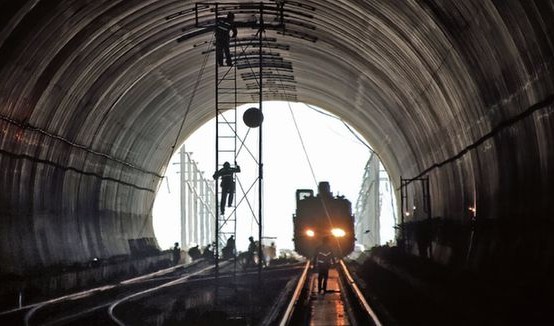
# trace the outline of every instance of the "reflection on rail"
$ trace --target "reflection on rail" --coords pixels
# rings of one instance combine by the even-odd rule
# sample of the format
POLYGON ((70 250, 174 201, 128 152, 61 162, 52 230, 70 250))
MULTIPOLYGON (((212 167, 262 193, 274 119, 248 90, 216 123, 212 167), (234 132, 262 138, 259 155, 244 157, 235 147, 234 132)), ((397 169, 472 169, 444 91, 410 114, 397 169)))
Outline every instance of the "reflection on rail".
POLYGON ((110 305, 108 309, 108 313, 111 319, 116 323, 121 326, 126 325, 122 321, 115 316, 114 311, 115 307, 123 302, 154 292, 167 287, 176 285, 184 282, 193 276, 201 274, 214 268, 211 265, 207 267, 193 273, 184 276, 172 281, 132 294, 122 298, 116 301, 110 305))
POLYGON ((186 282, 192 277, 198 278, 198 275, 207 272, 214 267, 207 262, 200 261, 186 265, 180 265, 117 283, 62 296, 48 300, 31 304, 14 309, 0 312, 0 325, 33 325, 37 324, 44 325, 52 325, 72 323, 77 324, 82 324, 92 320, 107 322, 114 321, 121 325, 122 323, 113 316, 112 311, 115 306, 125 301, 138 297, 142 294, 150 293, 155 290, 186 282))
POLYGON ((279 324, 281 326, 287 325, 291 321, 294 310, 297 304, 299 303, 302 291, 305 285, 309 270, 310 266, 310 262, 307 262, 305 266, 302 274, 295 289, 293 296, 287 307, 287 308, 281 321, 279 324))
POLYGON ((43 302, 21 309, 0 313, 0 325, 17 324, 30 325, 81 324, 91 322, 124 325, 155 323, 210 324, 224 324, 231 321, 243 320, 253 324, 266 325, 293 325, 309 323, 315 325, 335 323, 365 325, 382 325, 377 316, 365 299, 344 262, 340 261, 329 272, 327 292, 322 294, 317 291, 317 273, 310 268, 310 262, 269 267, 264 271, 265 282, 257 283, 256 271, 246 271, 235 277, 228 273, 223 275, 218 286, 209 270, 213 269, 213 265, 205 263, 139 277, 106 287, 82 292, 43 302))
POLYGON ((293 294, 286 308, 279 325, 283 326, 287 325, 302 324, 310 323, 310 325, 329 324, 333 323, 332 318, 338 318, 334 321, 338 324, 371 325, 381 326, 382 324, 374 310, 370 306, 359 288, 355 282, 344 261, 340 260, 334 269, 330 270, 328 284, 328 291, 324 294, 320 294, 316 289, 317 273, 310 273, 310 262, 306 263, 302 274, 299 279, 293 294))
POLYGON ((352 291, 353 295, 356 300, 358 304, 366 315, 370 317, 372 321, 376 326, 380 326, 382 325, 379 319, 373 310, 369 305, 366 300, 359 288, 356 284, 343 260, 340 260, 339 264, 340 264, 342 271, 348 285, 352 291))

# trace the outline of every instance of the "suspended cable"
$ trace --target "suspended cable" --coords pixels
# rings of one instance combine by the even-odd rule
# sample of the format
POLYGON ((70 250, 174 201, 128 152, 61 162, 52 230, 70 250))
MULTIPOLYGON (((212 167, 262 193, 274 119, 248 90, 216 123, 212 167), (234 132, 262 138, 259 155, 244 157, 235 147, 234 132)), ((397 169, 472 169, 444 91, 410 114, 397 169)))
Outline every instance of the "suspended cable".
MULTIPOLYGON (((309 158, 305 144, 299 128, 296 119, 289 101, 286 101, 296 130, 298 136, 305 156, 314 182, 317 186, 318 183, 312 164, 309 158)), ((277 80, 280 85, 282 90, 285 97, 288 95, 285 87, 284 86, 283 81, 279 79, 277 79, 277 80)), ((269 46, 269 44, 267 44, 267 48, 269 49, 271 55, 271 50, 269 46)), ((263 32, 265 35, 265 30, 263 32)), ((262 76, 260 76, 261 80, 262 76)))
MULTIPOLYGON (((209 52, 207 52, 204 56, 202 64, 197 76, 194 87, 182 120, 174 142, 171 148, 168 159, 170 159, 173 154, 176 145, 181 134, 182 129, 184 125, 189 112, 197 90, 203 75, 206 64, 209 56, 209 52)), ((142 235, 146 227, 149 215, 148 214, 145 218, 140 230, 139 235, 142 235)), ((147 212, 151 212, 153 208, 155 200, 153 199, 147 212)), ((212 33, 212 37, 208 43, 208 47, 207 51, 209 51, 211 44, 212 46, 213 37, 212 33)), ((156 193, 157 193, 162 183, 163 182, 159 182, 156 188, 156 193)))
MULTIPOLYGON (((197 90, 203 75, 209 55, 209 53, 205 53, 202 64, 197 76, 193 90, 184 115, 179 129, 174 142, 171 148, 174 150, 179 138, 189 112, 197 90)), ((212 37, 208 43, 208 52, 212 44, 213 38, 213 34, 212 33, 212 37)), ((174 153, 170 153, 171 156, 174 153)))
MULTIPOLYGON (((287 101, 289 109, 298 135, 305 155, 307 161, 316 187, 319 189, 319 184, 317 179, 312 165, 306 148, 295 117, 291 106, 289 101, 287 101)), ((328 208, 325 200, 321 196, 321 203, 327 219, 332 228, 334 227, 332 219, 328 208)), ((337 245, 342 252, 342 249, 338 240, 336 241, 337 245)))
POLYGON ((381 160, 381 159, 378 153, 371 148, 364 140, 360 138, 358 134, 341 118, 332 114, 322 111, 315 107, 309 104, 305 103, 304 103, 307 107, 315 111, 316 112, 321 114, 338 120, 342 122, 343 124, 356 139, 363 145, 367 148, 381 160))
MULTIPOLYGON (((291 106, 290 101, 286 101, 296 130, 298 136, 311 173, 316 187, 319 188, 319 184, 316 176, 310 159, 302 136, 295 116, 291 106)), ((321 196, 321 203, 327 219, 333 229, 333 221, 330 214, 329 209, 325 200, 321 196)), ((278 79, 278 84, 279 82, 286 99, 287 97, 287 91, 282 80, 278 79)), ((337 240, 336 244, 339 248, 342 252, 342 249, 339 241, 337 240)), ((315 110, 321 113, 319 110, 315 110)), ((331 115, 326 114, 330 117, 331 115)))
POLYGON ((302 136, 299 128, 294 114, 292 108, 290 104, 290 102, 287 102, 289 110, 298 136, 307 162, 310 169, 311 174, 316 185, 318 184, 318 182, 310 159, 302 136))

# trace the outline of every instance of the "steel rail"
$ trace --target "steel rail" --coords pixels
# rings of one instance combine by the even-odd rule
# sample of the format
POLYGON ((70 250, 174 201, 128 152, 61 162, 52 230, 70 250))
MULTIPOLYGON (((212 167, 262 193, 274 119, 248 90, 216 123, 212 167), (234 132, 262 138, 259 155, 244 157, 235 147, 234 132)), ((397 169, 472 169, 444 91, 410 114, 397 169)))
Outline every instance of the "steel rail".
POLYGON ((302 274, 299 280, 295 290, 293 296, 286 309, 282 319, 279 324, 280 326, 284 326, 288 325, 292 317, 295 308, 298 302, 307 277, 310 266, 310 262, 308 261, 305 266, 302 274))
POLYGON ((356 284, 348 269, 345 264, 343 260, 340 260, 339 262, 343 271, 349 286, 350 286, 353 291, 354 296, 366 314, 370 316, 373 322, 377 326, 383 326, 376 314, 367 302, 362 293, 356 284))
MULTIPOLYGON (((62 317, 52 321, 40 325, 46 326, 57 325, 67 323, 80 317, 84 315, 89 314, 104 308, 108 308, 114 304, 117 300, 102 303, 70 315, 66 315, 62 317)), ((141 281, 155 281, 160 279, 149 279, 149 277, 155 277, 159 275, 163 275, 169 271, 170 272, 175 270, 175 266, 170 268, 166 269, 139 277, 138 277, 119 283, 120 285, 134 283, 141 281)), ((175 278, 182 280, 184 277, 171 277, 169 282, 173 282, 175 278)), ((193 262, 192 264, 187 266, 188 267, 198 265, 193 262)), ((210 266, 206 267, 209 268, 210 266)))
MULTIPOLYGON (((170 273, 176 270, 177 268, 182 267, 188 268, 197 265, 197 263, 192 263, 187 265, 179 265, 141 276, 119 282, 120 283, 114 284, 106 285, 69 294, 59 297, 47 300, 0 312, 0 316, 29 309, 24 316, 24 325, 30 325, 31 317, 40 309, 46 306, 69 300, 76 300, 84 297, 88 297, 101 292, 113 289, 119 286, 140 281, 153 277, 170 273)), ((92 310, 109 305, 111 303, 93 307, 92 310)))
POLYGON ((204 272, 210 269, 215 268, 211 264, 210 266, 190 274, 188 274, 180 278, 149 289, 138 292, 122 298, 114 302, 109 306, 108 311, 109 316, 116 324, 120 326, 124 326, 126 324, 116 317, 114 313, 114 309, 120 304, 126 301, 139 297, 144 296, 144 295, 161 289, 179 284, 187 281, 190 277, 195 276, 204 272))

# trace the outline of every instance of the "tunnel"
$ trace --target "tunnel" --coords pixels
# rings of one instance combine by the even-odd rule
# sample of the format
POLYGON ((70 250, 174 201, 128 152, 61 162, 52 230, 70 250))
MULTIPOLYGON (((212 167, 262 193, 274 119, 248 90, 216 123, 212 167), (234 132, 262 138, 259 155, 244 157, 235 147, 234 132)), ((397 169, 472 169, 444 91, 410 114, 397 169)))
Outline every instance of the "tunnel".
MULTIPOLYGON (((340 117, 367 139, 388 170, 398 198, 405 194, 399 236, 404 249, 415 256, 431 258, 445 267, 508 279, 543 279, 552 274, 554 257, 552 198, 554 191, 554 24, 554 2, 506 0, 336 1, 284 1, 284 27, 264 30, 265 48, 288 78, 279 86, 287 92, 267 91, 264 100, 288 100, 316 105, 340 117), (432 246, 432 253, 421 249, 421 244, 432 246)), ((0 7, 0 258, 1 275, 29 275, 49 268, 130 254, 130 240, 154 238, 151 207, 170 157, 191 133, 214 116, 214 67, 212 30, 199 23, 213 19, 214 1, 205 1, 198 7, 193 1, 116 1, 29 0, 1 2, 0 7)), ((239 22, 250 18, 244 2, 219 1, 220 12, 234 11, 239 22)), ((238 28, 238 37, 254 37, 257 31, 246 26, 238 28)), ((279 6, 280 2, 266 1, 267 6, 279 6)), ((248 71, 244 71, 243 82, 248 83, 248 71)))

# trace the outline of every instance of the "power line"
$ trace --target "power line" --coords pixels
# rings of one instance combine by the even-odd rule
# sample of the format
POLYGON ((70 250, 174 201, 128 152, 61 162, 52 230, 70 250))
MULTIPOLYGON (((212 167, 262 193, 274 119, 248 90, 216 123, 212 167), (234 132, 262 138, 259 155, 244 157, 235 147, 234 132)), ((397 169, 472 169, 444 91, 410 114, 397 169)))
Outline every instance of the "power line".
MULTIPOLYGON (((193 90, 182 120, 177 134, 174 142, 171 148, 172 149, 169 154, 169 160, 173 154, 173 150, 174 150, 180 136, 187 117, 189 112, 197 90, 199 85, 208 59, 209 53, 205 53, 201 67, 197 76, 193 90)), ((148 220, 148 214, 144 220, 143 224, 140 230, 139 235, 143 234, 145 228, 148 220)), ((148 211, 151 212, 153 208, 155 200, 153 200, 149 207, 148 211)), ((212 34, 212 38, 208 44, 208 51, 212 44, 213 36, 212 34)), ((155 193, 157 193, 162 183, 161 181, 158 185, 155 193)))
MULTIPOLYGON (((206 53, 203 59, 203 61, 195 82, 194 88, 192 93, 184 115, 178 132, 176 136, 175 140, 171 148, 174 150, 182 131, 185 122, 189 112, 197 90, 203 75, 209 55, 209 53, 206 53)), ((212 33, 212 37, 208 43, 208 52, 212 42, 213 38, 213 34, 212 33)), ((172 154, 174 153, 170 153, 170 157, 172 154)))
POLYGON ((343 119, 332 114, 322 111, 315 107, 309 104, 305 103, 304 103, 307 107, 315 111, 316 112, 321 114, 338 120, 342 122, 343 124, 356 139, 363 145, 367 148, 381 160, 381 159, 378 153, 374 150, 362 139, 359 136, 343 119))

